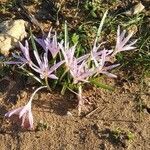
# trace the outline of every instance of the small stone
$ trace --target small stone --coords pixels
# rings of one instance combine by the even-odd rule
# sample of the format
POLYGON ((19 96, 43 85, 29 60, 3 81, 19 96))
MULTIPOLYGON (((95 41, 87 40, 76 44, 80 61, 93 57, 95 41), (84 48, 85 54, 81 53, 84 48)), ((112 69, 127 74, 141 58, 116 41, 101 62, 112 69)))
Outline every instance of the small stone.
POLYGON ((9 54, 10 50, 11 49, 12 49, 18 46, 19 41, 22 41, 27 35, 26 30, 25 32, 25 28, 28 24, 24 20, 20 19, 17 20, 5 21, 1 23, 0 24, 0 53, 6 56, 9 54))
POLYGON ((71 112, 67 111, 67 116, 73 116, 71 112))
POLYGON ((23 98, 27 98, 27 92, 26 91, 22 91, 20 94, 20 98, 22 99, 23 98))
POLYGON ((135 25, 131 25, 128 29, 128 34, 134 33, 133 34, 137 33, 138 29, 139 28, 135 25))
POLYGON ((141 12, 142 12, 142 10, 146 7, 143 6, 141 2, 139 3, 138 4, 134 6, 133 11, 133 15, 137 14, 141 12))
POLYGON ((129 16, 137 14, 143 11, 144 7, 145 9, 144 4, 143 6, 141 2, 139 3, 133 7, 129 10, 125 12, 124 13, 124 14, 129 16))

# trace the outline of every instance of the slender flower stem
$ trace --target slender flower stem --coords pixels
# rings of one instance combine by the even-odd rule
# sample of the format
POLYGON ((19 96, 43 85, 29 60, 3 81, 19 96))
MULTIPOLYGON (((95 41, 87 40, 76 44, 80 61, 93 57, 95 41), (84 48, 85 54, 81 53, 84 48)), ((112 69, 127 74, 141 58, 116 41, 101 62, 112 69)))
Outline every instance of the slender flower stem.
POLYGON ((46 76, 45 81, 45 83, 49 91, 51 91, 51 89, 48 82, 48 78, 46 76))
POLYGON ((82 109, 81 111, 83 104, 82 92, 82 88, 81 83, 78 88, 78 101, 79 99, 78 106, 78 115, 80 116, 82 109))
POLYGON ((42 87, 37 88, 32 94, 30 98, 29 102, 32 102, 33 98, 38 91, 44 88, 47 88, 47 86, 40 86, 42 87))

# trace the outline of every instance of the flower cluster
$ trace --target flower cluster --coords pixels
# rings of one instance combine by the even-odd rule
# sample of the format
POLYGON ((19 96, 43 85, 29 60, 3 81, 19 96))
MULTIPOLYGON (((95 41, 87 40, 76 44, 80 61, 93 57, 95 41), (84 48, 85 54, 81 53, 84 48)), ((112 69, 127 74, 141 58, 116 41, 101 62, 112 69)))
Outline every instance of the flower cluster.
MULTIPOLYGON (((125 37, 126 31, 120 32, 120 27, 118 27, 117 34, 117 40, 115 48, 110 50, 106 49, 100 50, 103 43, 97 45, 97 40, 95 40, 94 45, 91 51, 87 54, 85 54, 79 57, 76 57, 77 44, 76 44, 69 48, 69 41, 64 41, 58 42, 56 31, 54 35, 52 35, 51 29, 47 37, 42 38, 38 38, 34 37, 35 41, 42 47, 44 51, 40 54, 35 48, 32 52, 32 58, 31 55, 31 50, 29 47, 28 41, 25 41, 25 46, 20 43, 21 54, 17 55, 18 54, 12 54, 16 61, 5 62, 8 64, 15 64, 24 68, 26 65, 31 68, 34 72, 38 73, 40 80, 45 79, 45 83, 47 88, 49 89, 48 79, 58 79, 62 74, 67 73, 67 76, 72 83, 77 85, 79 89, 77 94, 79 102, 78 109, 80 115, 83 105, 84 105, 84 101, 82 97, 82 87, 83 83, 88 82, 90 78, 98 76, 101 74, 105 74, 109 77, 116 78, 116 75, 109 72, 112 69, 120 65, 118 64, 113 64, 112 59, 120 52, 135 49, 133 45, 137 42, 135 41, 129 43, 130 38, 132 37, 133 33, 131 33, 125 37), (57 75, 57 70, 61 65, 61 71, 64 71, 57 75)), ((31 109, 31 99, 26 106, 17 109, 9 112, 4 116, 9 117, 13 115, 18 115, 21 120, 22 118, 22 127, 29 128, 33 128, 33 119, 31 109)))

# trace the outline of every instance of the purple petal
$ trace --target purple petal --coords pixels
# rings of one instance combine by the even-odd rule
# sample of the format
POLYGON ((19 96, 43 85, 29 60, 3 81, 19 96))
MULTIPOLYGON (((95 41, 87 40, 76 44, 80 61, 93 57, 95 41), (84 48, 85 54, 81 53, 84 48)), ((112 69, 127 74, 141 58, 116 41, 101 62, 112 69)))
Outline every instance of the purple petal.
POLYGON ((109 77, 113 78, 117 78, 117 76, 113 74, 106 71, 102 71, 101 73, 107 75, 109 77))
POLYGON ((68 50, 69 52, 68 53, 68 57, 70 61, 70 63, 73 61, 74 55, 76 48, 75 50, 76 45, 75 45, 68 50))
POLYGON ((36 59, 39 66, 42 64, 41 60, 37 51, 35 49, 34 51, 34 55, 36 59))
POLYGON ((5 116, 6 117, 11 117, 13 115, 19 115, 20 111, 24 108, 23 107, 19 107, 19 108, 13 110, 6 113, 5 116))
POLYGON ((16 64, 14 65, 19 64, 23 64, 23 62, 10 61, 8 62, 3 62, 6 64, 11 65, 11 64, 13 65, 16 64))
POLYGON ((131 32, 126 38, 125 37, 123 41, 122 39, 122 44, 123 46, 129 41, 133 34, 133 32, 131 32))
POLYGON ((58 79, 58 77, 53 74, 50 74, 48 77, 52 79, 58 79))
POLYGON ((83 70, 84 65, 85 67, 85 62, 84 60, 81 64, 81 65, 78 66, 78 72, 82 72, 80 71, 83 70))
POLYGON ((31 111, 31 101, 29 101, 23 108, 20 112, 19 114, 19 118, 21 118, 23 115, 24 114, 29 111, 31 111))
POLYGON ((121 64, 116 64, 109 66, 105 67, 105 70, 110 70, 114 68, 119 66, 121 64))
POLYGON ((103 67, 105 63, 106 59, 106 52, 105 48, 102 52, 101 61, 101 66, 103 67))
POLYGON ((127 51, 135 49, 137 47, 132 47, 131 45, 131 47, 127 45, 128 46, 126 46, 120 51, 127 51))
POLYGON ((33 129, 33 116, 31 111, 29 111, 28 115, 30 127, 30 129, 33 129))
POLYGON ((122 51, 135 49, 137 47, 131 46, 134 45, 137 41, 138 40, 134 40, 134 41, 127 45, 123 47, 122 51))
POLYGON ((124 29, 123 31, 119 36, 119 42, 123 41, 124 37, 126 33, 126 31, 124 29))
POLYGON ((43 49, 46 50, 46 45, 44 41, 45 40, 41 38, 37 38, 35 37, 36 42, 41 46, 42 46, 43 49))
POLYGON ((40 68, 36 66, 31 65, 30 67, 32 68, 35 72, 40 73, 42 72, 40 68))
POLYGON ((47 59, 48 55, 47 53, 48 52, 44 53, 44 67, 47 68, 48 68, 48 57, 47 59))
POLYGON ((64 63, 64 61, 60 61, 60 62, 52 66, 49 70, 48 74, 50 74, 54 71, 64 63))
POLYGON ((21 45, 23 44, 19 42, 20 47, 23 54, 25 58, 29 61, 30 61, 29 51, 29 47, 27 39, 25 42, 25 46, 21 45))
POLYGON ((91 77, 96 71, 94 69, 93 71, 89 71, 81 75, 81 79, 82 77, 83 79, 89 77, 91 77))
POLYGON ((30 111, 26 113, 22 116, 22 121, 21 125, 23 128, 32 129, 33 129, 33 119, 32 112, 30 111))
POLYGON ((28 111, 25 105, 22 110, 21 110, 19 114, 19 118, 20 118, 28 111))
MULTIPOLYGON (((21 125, 24 129, 25 127, 26 129, 25 122, 27 119, 27 114, 25 112, 22 117, 18 117, 22 119, 21 125)), ((26 122, 26 124, 27 124, 27 123, 26 122)))
POLYGON ((68 63, 68 58, 65 51, 62 43, 59 43, 59 46, 61 50, 66 63, 67 65, 68 63))
POLYGON ((90 55, 91 54, 86 54, 78 58, 77 59, 78 64, 79 63, 82 62, 82 61, 87 59, 90 55))
POLYGON ((50 40, 51 36, 52 27, 51 27, 48 34, 47 38, 49 38, 50 40))
POLYGON ((126 31, 123 31, 120 35, 120 27, 118 27, 117 34, 117 40, 115 50, 113 54, 113 55, 117 54, 117 53, 122 51, 131 50, 135 48, 136 47, 133 47, 131 46, 135 44, 137 40, 136 40, 133 42, 129 44, 126 43, 129 41, 133 34, 133 32, 131 33, 126 37, 125 36, 126 31))
POLYGON ((14 54, 12 54, 14 58, 19 59, 22 63, 23 64, 28 62, 29 61, 25 58, 20 56, 13 53, 14 54))

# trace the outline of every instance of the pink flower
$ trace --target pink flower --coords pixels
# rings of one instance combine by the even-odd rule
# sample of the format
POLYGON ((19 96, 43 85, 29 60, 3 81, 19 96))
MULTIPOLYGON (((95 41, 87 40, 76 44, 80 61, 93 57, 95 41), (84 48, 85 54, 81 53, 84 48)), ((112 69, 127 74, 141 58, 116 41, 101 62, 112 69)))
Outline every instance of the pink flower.
POLYGON ((59 44, 57 40, 57 35, 56 31, 54 35, 51 34, 52 28, 51 28, 49 32, 47 37, 45 38, 36 38, 35 36, 35 39, 42 47, 45 51, 49 50, 52 55, 52 56, 54 59, 60 50, 59 46, 57 45, 59 44))
POLYGON ((96 70, 96 75, 100 74, 98 73, 104 74, 108 76, 113 78, 117 78, 117 76, 113 74, 108 72, 108 70, 110 70, 120 65, 121 64, 116 64, 108 66, 106 66, 107 60, 109 60, 109 55, 111 52, 110 50, 105 50, 105 49, 101 51, 101 55, 99 59, 100 60, 96 60, 95 58, 95 63, 94 61, 96 68, 97 72, 96 70), (108 52, 110 51, 110 53, 108 52))
POLYGON ((21 125, 23 128, 32 129, 33 129, 33 117, 31 109, 31 105, 34 95, 40 90, 44 88, 47 88, 47 86, 42 86, 38 88, 32 93, 32 94, 29 101, 25 106, 21 107, 18 108, 13 110, 6 113, 5 116, 6 117, 18 116, 18 119, 21 120, 21 125))
POLYGON ((76 45, 73 46, 69 48, 69 43, 67 44, 67 48, 65 49, 64 45, 63 47, 63 43, 62 41, 60 45, 59 43, 59 46, 62 52, 65 62, 67 69, 70 69, 71 65, 72 65, 75 58, 74 53, 75 55, 76 45))
POLYGON ((82 82, 88 82, 88 78, 92 76, 96 71, 92 69, 94 68, 88 68, 87 62, 86 61, 82 61, 82 63, 78 63, 77 59, 75 57, 74 60, 71 65, 70 68, 70 73, 73 78, 73 83, 75 84, 81 81, 82 82))
POLYGON ((32 129, 33 129, 33 117, 31 109, 31 99, 25 106, 21 107, 18 108, 8 112, 5 114, 5 117, 11 117, 15 115, 18 116, 19 120, 21 120, 21 125, 23 128, 32 129))
POLYGON ((117 40, 115 50, 113 54, 114 55, 118 53, 119 52, 130 50, 137 48, 133 46, 137 41, 138 40, 134 40, 134 41, 129 43, 129 41, 133 34, 133 32, 132 32, 128 35, 126 36, 128 37, 125 37, 126 31, 124 30, 121 34, 120 31, 120 26, 118 26, 117 35, 117 40), (128 43, 130 44, 127 44, 128 43))
POLYGON ((30 67, 35 71, 40 74, 41 79, 48 78, 54 79, 58 79, 58 77, 54 74, 52 73, 56 71, 58 67, 60 67, 64 62, 65 61, 61 61, 57 63, 50 67, 49 64, 48 56, 48 52, 45 52, 42 58, 40 57, 37 51, 34 51, 34 53, 36 60, 38 64, 39 65, 34 65, 30 67))
POLYGON ((34 65, 30 57, 29 50, 29 45, 27 39, 25 42, 25 46, 21 43, 19 41, 19 45, 21 50, 21 54, 17 55, 19 54, 16 54, 12 53, 13 56, 16 60, 17 58, 17 61, 13 61, 5 62, 7 64, 22 64, 20 65, 28 64, 29 66, 34 65))

